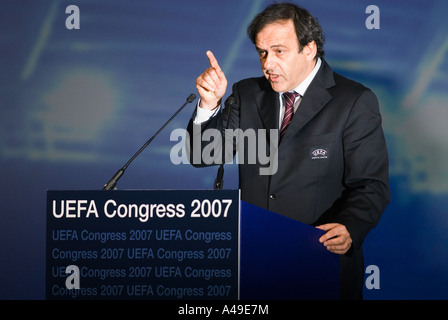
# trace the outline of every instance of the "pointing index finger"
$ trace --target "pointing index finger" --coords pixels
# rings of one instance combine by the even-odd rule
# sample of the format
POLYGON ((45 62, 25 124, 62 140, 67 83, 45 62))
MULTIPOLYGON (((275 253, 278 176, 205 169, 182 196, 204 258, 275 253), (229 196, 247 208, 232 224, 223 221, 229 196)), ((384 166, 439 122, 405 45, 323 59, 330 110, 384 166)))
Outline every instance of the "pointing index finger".
POLYGON ((221 70, 220 66, 219 66, 218 62, 213 53, 209 50, 206 53, 209 60, 210 66, 215 69, 217 70, 221 70))

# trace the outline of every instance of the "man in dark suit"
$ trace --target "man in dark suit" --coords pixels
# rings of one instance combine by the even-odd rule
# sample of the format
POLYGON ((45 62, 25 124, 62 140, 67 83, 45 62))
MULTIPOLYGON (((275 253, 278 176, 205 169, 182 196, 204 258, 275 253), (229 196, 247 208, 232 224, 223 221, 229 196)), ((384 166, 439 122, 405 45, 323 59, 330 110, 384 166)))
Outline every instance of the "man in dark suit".
POLYGON ((282 3, 271 5, 255 17, 248 29, 248 33, 258 52, 264 77, 247 79, 234 84, 231 96, 234 102, 221 112, 222 99, 226 91, 227 80, 212 52, 207 51, 210 67, 197 78, 197 87, 200 98, 197 109, 188 127, 193 144, 194 132, 202 132, 211 128, 223 131, 228 128, 254 131, 277 129, 279 134, 266 134, 266 144, 276 143, 279 147, 275 150, 277 162, 276 172, 271 175, 259 174, 263 163, 248 164, 248 146, 243 147, 244 158, 239 162, 239 184, 242 200, 272 211, 315 226, 327 232, 319 240, 329 251, 340 255, 340 299, 361 299, 364 275, 362 244, 365 237, 378 222, 389 201, 388 170, 388 157, 380 116, 378 102, 374 93, 362 85, 334 73, 324 58, 322 31, 316 19, 304 9, 292 4, 282 3), (286 94, 295 91, 296 97, 286 94))

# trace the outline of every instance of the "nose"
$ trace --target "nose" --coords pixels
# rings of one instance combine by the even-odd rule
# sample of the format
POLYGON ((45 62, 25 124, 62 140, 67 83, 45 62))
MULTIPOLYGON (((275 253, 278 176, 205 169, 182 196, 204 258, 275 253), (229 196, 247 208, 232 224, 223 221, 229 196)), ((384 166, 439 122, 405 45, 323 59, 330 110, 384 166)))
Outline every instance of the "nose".
POLYGON ((267 71, 275 69, 274 68, 275 64, 274 57, 272 55, 268 54, 263 60, 262 58, 262 66, 263 70, 267 71))

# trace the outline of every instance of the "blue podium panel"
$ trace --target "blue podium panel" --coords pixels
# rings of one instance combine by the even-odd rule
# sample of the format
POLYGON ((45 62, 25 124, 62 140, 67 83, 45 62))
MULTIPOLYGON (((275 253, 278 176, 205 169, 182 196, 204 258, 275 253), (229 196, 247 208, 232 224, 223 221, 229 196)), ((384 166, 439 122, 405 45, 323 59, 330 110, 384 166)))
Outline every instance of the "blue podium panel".
POLYGON ((318 241, 323 231, 288 218, 240 201, 238 190, 206 190, 102 191, 47 191, 46 271, 46 299, 121 299, 172 300, 303 299, 339 299, 339 256, 329 253, 318 241))
POLYGON ((320 299, 339 299, 339 257, 335 254, 328 252, 318 240, 324 231, 289 218, 257 207, 241 200, 240 227, 240 299, 247 299, 293 300, 320 299))
POLYGON ((239 190, 200 190, 167 190, 144 191, 47 191, 46 286, 46 299, 148 299, 155 300, 202 299, 238 299, 238 246, 239 190))

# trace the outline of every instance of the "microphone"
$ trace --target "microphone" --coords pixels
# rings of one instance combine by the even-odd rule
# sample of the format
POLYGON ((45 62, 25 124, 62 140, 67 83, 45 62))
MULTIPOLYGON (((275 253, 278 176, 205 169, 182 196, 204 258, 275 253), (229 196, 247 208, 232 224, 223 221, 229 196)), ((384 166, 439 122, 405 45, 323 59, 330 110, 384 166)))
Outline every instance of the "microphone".
MULTIPOLYGON (((223 152, 222 163, 221 163, 217 173, 217 176, 214 183, 214 190, 221 190, 223 186, 224 165, 225 157, 225 150, 221 151, 223 152)), ((226 104, 228 108, 227 118, 226 129, 228 129, 229 128, 230 116, 232 106, 235 102, 235 97, 231 96, 227 99, 226 104)), ((223 145, 223 149, 225 149, 224 147, 223 145)))
POLYGON ((127 168, 136 157, 149 145, 152 141, 165 127, 186 105, 192 102, 196 99, 196 95, 192 93, 188 97, 185 102, 179 109, 161 128, 142 146, 129 160, 122 168, 118 170, 114 176, 111 179, 103 188, 103 190, 113 190, 115 187, 118 181, 124 173, 127 168))

